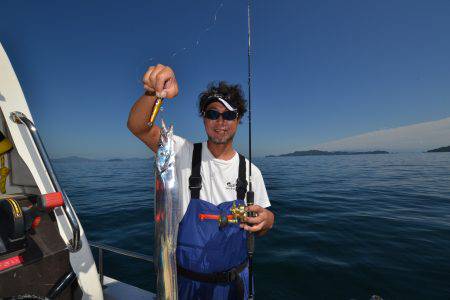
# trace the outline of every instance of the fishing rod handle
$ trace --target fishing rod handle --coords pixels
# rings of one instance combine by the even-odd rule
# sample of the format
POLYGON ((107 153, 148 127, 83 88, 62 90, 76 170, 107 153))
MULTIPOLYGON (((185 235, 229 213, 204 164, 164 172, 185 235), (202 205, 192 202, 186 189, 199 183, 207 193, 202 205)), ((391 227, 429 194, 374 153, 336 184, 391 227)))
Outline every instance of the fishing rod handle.
MULTIPOLYGON (((254 234, 250 233, 249 233, 247 237, 247 243, 248 253, 252 255, 254 252, 254 247, 255 249, 254 243, 254 234)), ((254 192, 252 191, 248 191, 247 194, 247 206, 253 205, 254 203, 254 192)), ((255 217, 257 215, 253 212, 249 212, 248 210, 247 215, 247 216, 251 217, 255 217)))
MULTIPOLYGON (((246 194, 247 200, 247 206, 254 205, 254 192, 252 190, 248 190, 250 191, 247 191, 247 196, 246 194)), ((247 215, 251 217, 255 217, 256 216, 254 212, 247 212, 247 215)))

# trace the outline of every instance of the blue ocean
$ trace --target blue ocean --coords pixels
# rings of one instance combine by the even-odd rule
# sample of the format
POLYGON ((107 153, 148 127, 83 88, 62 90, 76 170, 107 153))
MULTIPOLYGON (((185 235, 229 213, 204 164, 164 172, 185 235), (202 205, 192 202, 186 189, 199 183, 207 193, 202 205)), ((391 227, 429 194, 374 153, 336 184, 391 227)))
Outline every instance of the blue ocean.
MULTIPOLYGON (((402 154, 258 158, 253 161, 262 171, 276 218, 275 226, 267 236, 257 238, 255 260, 256 299, 370 299, 374 294, 386 299, 450 299, 450 153, 412 153, 402 154)), ((152 159, 74 163, 53 163, 63 187, 69 195, 81 221, 88 240, 102 243, 149 255, 153 254, 153 171, 152 159)), ((152 265, 130 258, 122 258, 114 254, 106 254, 104 271, 108 275, 148 290, 155 290, 155 277, 152 265)))

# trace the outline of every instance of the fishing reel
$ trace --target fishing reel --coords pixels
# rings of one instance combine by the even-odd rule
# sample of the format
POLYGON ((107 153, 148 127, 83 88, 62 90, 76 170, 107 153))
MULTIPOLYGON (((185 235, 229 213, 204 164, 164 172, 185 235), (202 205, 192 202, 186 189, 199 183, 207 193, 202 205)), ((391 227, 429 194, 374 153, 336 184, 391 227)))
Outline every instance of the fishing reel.
POLYGON ((245 217, 247 217, 247 213, 245 210, 245 205, 242 204, 238 206, 236 206, 236 202, 233 202, 233 204, 230 210, 231 211, 231 215, 220 215, 218 219, 219 227, 222 228, 228 225, 229 224, 238 224, 244 222, 245 217))

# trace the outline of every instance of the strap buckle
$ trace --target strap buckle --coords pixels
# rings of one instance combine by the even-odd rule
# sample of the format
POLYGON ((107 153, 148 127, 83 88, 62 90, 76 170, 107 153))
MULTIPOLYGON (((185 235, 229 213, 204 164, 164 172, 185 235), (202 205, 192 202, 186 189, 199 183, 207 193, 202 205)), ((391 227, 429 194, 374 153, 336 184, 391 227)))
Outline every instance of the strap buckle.
POLYGON ((237 269, 236 268, 232 268, 232 269, 225 273, 227 273, 227 279, 229 283, 234 282, 236 279, 238 275, 237 269))
POLYGON ((217 273, 213 273, 214 282, 217 284, 218 283, 230 283, 234 282, 237 278, 238 277, 238 273, 236 268, 233 268, 227 271, 217 273))
POLYGON ((201 177, 191 176, 189 178, 189 189, 201 189, 202 187, 202 179, 201 177))

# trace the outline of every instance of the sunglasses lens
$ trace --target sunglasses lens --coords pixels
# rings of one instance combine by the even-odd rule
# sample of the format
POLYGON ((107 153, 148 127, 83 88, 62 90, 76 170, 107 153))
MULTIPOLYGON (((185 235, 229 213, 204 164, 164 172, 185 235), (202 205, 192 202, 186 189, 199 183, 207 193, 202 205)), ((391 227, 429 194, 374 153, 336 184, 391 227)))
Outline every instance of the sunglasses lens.
POLYGON ((223 113, 222 114, 223 119, 228 120, 233 120, 237 118, 237 113, 233 111, 227 111, 223 113))
POLYGON ((219 118, 220 114, 220 113, 214 110, 207 110, 205 113, 205 117, 212 120, 217 120, 219 118))
POLYGON ((208 119, 213 120, 217 120, 222 114, 222 118, 229 121, 234 120, 237 118, 237 112, 231 111, 226 111, 222 113, 217 112, 219 111, 211 110, 207 110, 205 113, 205 117, 208 119))

